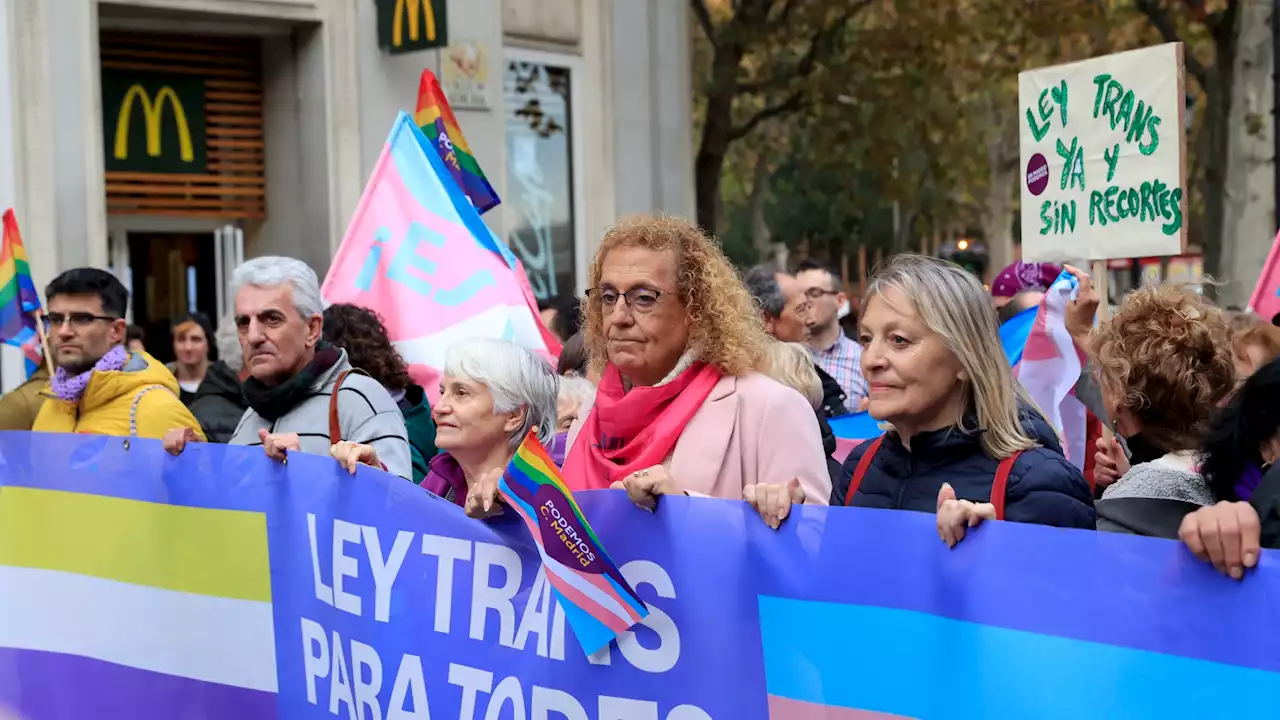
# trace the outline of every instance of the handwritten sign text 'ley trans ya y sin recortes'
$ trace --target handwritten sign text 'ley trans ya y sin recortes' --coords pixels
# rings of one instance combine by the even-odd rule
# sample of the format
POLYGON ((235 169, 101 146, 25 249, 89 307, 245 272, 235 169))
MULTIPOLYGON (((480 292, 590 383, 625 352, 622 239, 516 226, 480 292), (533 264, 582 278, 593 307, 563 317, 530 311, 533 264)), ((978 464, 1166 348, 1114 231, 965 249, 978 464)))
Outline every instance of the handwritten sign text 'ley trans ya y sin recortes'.
POLYGON ((1185 248, 1186 228, 1183 46, 1174 43, 1025 72, 1019 75, 1020 152, 1025 174, 1022 185, 1022 230, 1024 260, 1059 260, 1065 256, 1092 259, 1178 255, 1185 248))

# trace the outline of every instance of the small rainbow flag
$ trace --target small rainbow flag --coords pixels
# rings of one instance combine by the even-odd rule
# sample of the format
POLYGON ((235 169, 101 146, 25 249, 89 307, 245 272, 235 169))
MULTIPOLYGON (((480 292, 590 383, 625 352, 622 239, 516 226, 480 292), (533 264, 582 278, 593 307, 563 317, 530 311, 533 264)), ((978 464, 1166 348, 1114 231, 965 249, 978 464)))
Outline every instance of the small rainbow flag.
POLYGON ((422 73, 414 119, 444 161, 450 172, 478 212, 482 214, 500 203, 500 199, 490 184, 470 148, 451 109, 436 76, 427 68, 422 73))
POLYGON ((27 375, 31 375, 39 366, 41 355, 41 345, 33 313, 42 309, 39 296, 31 276, 27 258, 13 209, 8 209, 3 213, 3 239, 0 243, 0 342, 21 348, 24 353, 27 375))
POLYGON ((575 634, 586 653, 593 654, 648 615, 647 608, 607 554, 563 480, 559 471, 534 433, 530 431, 508 466, 499 485, 504 499, 524 520, 538 546, 548 580, 575 634))

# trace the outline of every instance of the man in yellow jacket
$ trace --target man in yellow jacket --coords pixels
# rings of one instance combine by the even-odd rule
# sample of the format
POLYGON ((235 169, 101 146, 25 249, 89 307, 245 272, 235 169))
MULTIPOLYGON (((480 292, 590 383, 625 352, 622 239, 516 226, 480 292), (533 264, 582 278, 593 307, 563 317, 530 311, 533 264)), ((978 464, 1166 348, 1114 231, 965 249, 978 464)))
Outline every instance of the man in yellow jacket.
POLYGON ((203 438, 199 423, 180 401, 178 384, 172 373, 145 352, 129 352, 125 347, 128 292, 113 274, 94 268, 77 268, 59 275, 45 290, 49 311, 45 317, 46 327, 57 368, 33 427, 33 431, 96 434, 160 439, 173 427, 188 427, 203 438))

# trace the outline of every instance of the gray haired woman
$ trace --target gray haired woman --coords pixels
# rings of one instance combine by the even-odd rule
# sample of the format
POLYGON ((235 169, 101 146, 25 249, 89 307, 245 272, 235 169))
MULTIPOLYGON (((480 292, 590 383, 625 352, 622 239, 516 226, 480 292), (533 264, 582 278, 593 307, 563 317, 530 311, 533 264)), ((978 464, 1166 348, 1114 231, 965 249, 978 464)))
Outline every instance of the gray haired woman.
MULTIPOLYGON (((550 364, 527 349, 500 339, 472 339, 455 344, 447 352, 439 399, 432 405, 432 416, 436 426, 436 444, 441 452, 432 459, 422 486, 464 508, 471 517, 487 517, 501 512, 497 496, 497 481, 529 431, 536 427, 539 440, 548 447, 556 431, 556 409, 559 378, 550 364)), ((379 462, 373 447, 341 442, 333 447, 333 456, 353 473, 357 463, 378 466, 379 462)))

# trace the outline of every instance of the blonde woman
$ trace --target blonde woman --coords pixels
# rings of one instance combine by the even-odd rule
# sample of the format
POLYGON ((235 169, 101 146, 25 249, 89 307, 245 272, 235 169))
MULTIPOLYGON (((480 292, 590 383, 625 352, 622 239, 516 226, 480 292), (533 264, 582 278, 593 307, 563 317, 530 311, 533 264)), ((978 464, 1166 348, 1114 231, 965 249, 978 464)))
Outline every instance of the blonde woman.
POLYGON ((820 430, 828 473, 833 482, 838 478, 841 466, 832 456, 836 449, 836 438, 826 418, 824 407, 825 395, 822 382, 808 348, 799 342, 770 342, 766 360, 766 374, 780 383, 797 391, 814 409, 815 420, 820 430))
POLYGON ((938 533, 949 546, 963 538, 967 527, 994 518, 1039 524, 1093 529, 1095 523, 1092 496, 1083 475, 1063 457, 1057 437, 1017 384, 1001 349, 995 317, 979 280, 958 266, 931 258, 904 254, 893 259, 869 284, 859 325, 863 372, 869 384, 869 414, 892 427, 882 438, 859 446, 846 458, 830 503, 863 507, 937 512, 938 533))
POLYGON ((583 333, 591 365, 602 373, 594 407, 571 427, 563 476, 572 490, 620 487, 640 506, 652 509, 664 494, 693 494, 747 501, 755 506, 768 524, 776 528, 796 502, 825 504, 831 490, 814 410, 801 396, 760 372, 769 340, 751 297, 718 245, 689 221, 677 218, 639 216, 622 220, 607 232, 590 266, 583 333))

